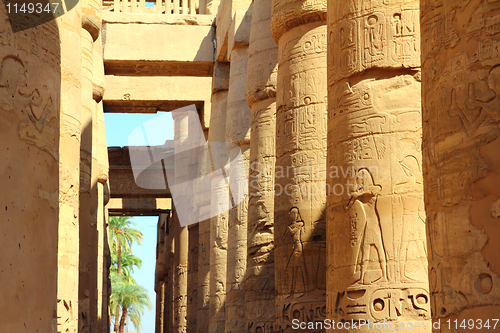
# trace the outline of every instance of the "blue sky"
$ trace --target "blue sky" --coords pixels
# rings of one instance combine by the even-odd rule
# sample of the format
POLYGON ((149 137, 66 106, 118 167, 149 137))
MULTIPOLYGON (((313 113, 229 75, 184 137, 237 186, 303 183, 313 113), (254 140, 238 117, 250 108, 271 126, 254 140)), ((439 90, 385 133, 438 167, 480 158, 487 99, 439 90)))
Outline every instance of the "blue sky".
MULTIPOLYGON (((170 114, 161 112, 156 114, 142 114, 132 113, 128 114, 114 113, 105 113, 106 138, 108 147, 113 146, 124 146, 128 145, 129 135, 138 127, 146 123, 148 140, 150 145, 162 145, 167 140, 173 140, 173 121, 170 114)), ((156 257, 156 226, 158 217, 134 217, 133 219, 137 224, 137 228, 144 234, 144 240, 141 246, 134 244, 132 249, 134 254, 142 260, 142 269, 136 269, 133 276, 137 282, 147 288, 153 307, 152 311, 147 311, 143 317, 142 324, 142 332, 147 333, 153 333, 155 330, 155 305, 156 295, 154 291, 154 276, 156 257)), ((126 329, 134 330, 133 325, 127 325, 126 329)))

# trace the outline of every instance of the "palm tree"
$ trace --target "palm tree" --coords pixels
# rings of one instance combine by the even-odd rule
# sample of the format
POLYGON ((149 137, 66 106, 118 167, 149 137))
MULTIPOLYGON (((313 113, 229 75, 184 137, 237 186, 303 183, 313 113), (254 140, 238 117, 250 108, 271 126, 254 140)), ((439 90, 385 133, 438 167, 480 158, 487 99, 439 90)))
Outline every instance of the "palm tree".
MULTIPOLYGON (((122 276, 127 278, 130 280, 135 282, 131 275, 134 271, 134 266, 140 269, 142 265, 142 260, 139 258, 129 253, 128 251, 124 250, 121 255, 122 276)), ((117 276, 118 274, 118 264, 117 255, 116 251, 111 251, 111 261, 110 274, 117 276)))
POLYGON ((142 286, 124 281, 122 278, 118 278, 112 282, 112 289, 113 291, 110 297, 110 303, 111 307, 121 308, 122 312, 118 328, 116 328, 116 322, 115 325, 115 331, 122 333, 124 332, 124 328, 127 317, 131 320, 137 330, 140 330, 140 321, 145 307, 150 310, 152 309, 149 297, 146 289, 142 286))
MULTIPOLYGON (((116 253, 117 271, 118 276, 122 276, 122 251, 126 253, 132 254, 131 247, 135 240, 140 245, 143 239, 143 234, 138 230, 130 227, 137 225, 130 217, 118 216, 113 216, 109 218, 109 233, 110 237, 109 239, 111 251, 116 253)), ((119 305, 117 305, 115 311, 113 311, 115 316, 115 331, 117 331, 119 326, 118 320, 120 312, 119 305)), ((129 281, 133 278, 130 277, 129 281)))
POLYGON ((129 227, 137 225, 130 217, 118 216, 114 216, 109 219, 110 247, 116 252, 118 265, 117 270, 118 275, 122 275, 122 251, 126 251, 132 255, 131 247, 134 241, 135 241, 140 245, 143 239, 143 234, 139 230, 129 227))

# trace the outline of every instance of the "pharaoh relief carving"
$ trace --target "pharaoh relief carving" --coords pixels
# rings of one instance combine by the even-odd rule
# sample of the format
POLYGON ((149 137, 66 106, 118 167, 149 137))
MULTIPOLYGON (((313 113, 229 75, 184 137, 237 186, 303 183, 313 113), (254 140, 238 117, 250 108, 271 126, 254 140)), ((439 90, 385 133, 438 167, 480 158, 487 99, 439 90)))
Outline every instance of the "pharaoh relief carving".
POLYGON ((56 158, 55 143, 55 133, 53 128, 47 124, 54 115, 55 108, 48 88, 45 84, 41 87, 41 91, 28 85, 28 73, 23 63, 19 58, 12 56, 5 56, 1 62, 0 77, 0 106, 3 110, 26 114, 25 117, 19 124, 19 134, 21 139, 46 151, 56 158))
POLYGON ((423 147, 424 165, 427 172, 425 177, 427 218, 429 239, 429 278, 434 316, 443 318, 453 314, 459 314, 479 306, 500 306, 498 269, 499 263, 492 253, 498 253, 491 227, 498 223, 497 218, 491 214, 500 196, 497 189, 488 185, 498 182, 495 174, 497 159, 491 152, 496 150, 499 134, 499 112, 500 55, 497 48, 500 39, 499 16, 495 14, 500 8, 498 1, 481 1, 474 5, 466 1, 449 2, 439 1, 435 2, 423 1, 421 12, 422 33, 423 107, 423 147), (462 26, 465 14, 468 19, 467 25, 462 26))

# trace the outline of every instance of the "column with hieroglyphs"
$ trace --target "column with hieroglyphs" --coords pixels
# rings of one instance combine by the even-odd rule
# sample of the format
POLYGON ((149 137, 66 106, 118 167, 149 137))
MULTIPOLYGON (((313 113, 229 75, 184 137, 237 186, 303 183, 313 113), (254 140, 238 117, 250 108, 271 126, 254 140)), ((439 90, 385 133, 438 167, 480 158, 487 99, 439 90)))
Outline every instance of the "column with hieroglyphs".
POLYGON ((276 98, 278 47, 272 38, 270 28, 272 2, 268 0, 253 0, 247 72, 246 91, 247 102, 251 109, 251 121, 249 175, 249 192, 247 240, 247 269, 245 281, 245 312, 246 332, 273 332, 276 324, 275 304, 274 243, 274 174, 275 152, 276 110, 276 98))
MULTIPOLYGON (((394 1, 390 4, 367 4, 359 0, 352 6, 336 1, 329 1, 328 15, 329 47, 328 77, 329 83, 328 146, 328 228, 327 309, 330 317, 336 321, 360 320, 391 323, 381 328, 382 333, 399 331, 399 325, 421 320, 426 326, 422 331, 430 332, 430 313, 427 270, 427 258, 423 196, 421 136, 420 83, 420 61, 419 2, 394 1)), ((361 326, 354 330, 360 332, 373 332, 373 327, 361 326)))
POLYGON ((78 306, 75 281, 78 277, 77 248, 61 240, 63 232, 73 239, 79 237, 74 209, 78 210, 77 192, 61 193, 73 184, 78 188, 78 154, 71 155, 71 150, 78 146, 78 130, 75 139, 60 147, 61 138, 68 138, 69 128, 60 130, 62 126, 76 128, 79 124, 79 109, 78 98, 71 102, 69 90, 79 95, 80 53, 61 45, 61 40, 68 41, 72 36, 80 34, 79 10, 75 8, 66 24, 61 24, 63 19, 54 20, 51 14, 28 15, 8 14, 7 3, 0 6, 0 138, 1 144, 0 165, 1 209, 0 240, 2 247, 2 258, 0 262, 0 282, 2 293, 0 308, 2 315, 1 330, 7 332, 35 331, 52 332, 63 328, 62 324, 68 322, 67 331, 75 332, 78 306), (67 179, 59 172, 59 155, 68 163, 68 169, 63 169, 67 179), (67 285, 58 284, 61 276, 71 278, 67 285), (37 25, 37 19, 44 19, 45 23, 37 25), (75 81, 70 77, 66 73, 75 74, 75 81))
POLYGON ((274 0, 271 25, 271 31, 274 39, 279 45, 276 127, 276 150, 274 223, 276 302, 277 330, 287 330, 291 328, 293 318, 305 322, 323 320, 326 316, 325 296, 326 292, 325 278, 326 274, 326 202, 325 183, 327 116, 326 46, 327 42, 326 21, 327 1, 296 0, 298 1, 274 0))
MULTIPOLYGON (((209 328, 209 310, 210 288, 210 217, 199 222, 198 237, 198 265, 197 308, 197 325, 196 332, 201 333, 207 333, 209 328)), ((198 210, 197 215, 200 219, 206 216, 210 216, 211 196, 205 194, 211 190, 202 188, 194 194, 194 199, 198 206, 198 210)), ((199 151, 198 164, 198 177, 207 175, 212 172, 209 153, 208 145, 199 151)), ((204 107, 207 114, 211 105, 210 101, 206 101, 204 107)), ((209 135, 209 129, 204 129, 204 136, 208 141, 209 135)), ((212 184, 206 184, 207 188, 212 184)), ((207 127, 209 124, 209 118, 208 120, 207 127)), ((198 183, 201 185, 201 181, 198 183)))
POLYGON ((94 66, 93 61, 94 45, 99 36, 101 27, 100 1, 87 0, 81 2, 82 10, 82 25, 81 34, 82 56, 81 143, 80 157, 81 161, 80 168, 80 221, 79 232, 80 236, 79 303, 79 330, 93 330, 97 328, 97 311, 98 287, 97 283, 98 249, 98 232, 97 228, 98 196, 97 132, 97 113, 96 104, 93 98, 93 74, 94 66))
POLYGON ((245 169, 230 167, 229 180, 231 187, 230 197, 231 207, 228 220, 226 304, 226 321, 225 326, 226 332, 245 332, 245 281, 247 254, 247 231, 248 197, 240 200, 248 191, 248 167, 250 148, 250 138, 251 110, 247 104, 245 91, 248 55, 248 42, 251 19, 251 10, 239 10, 235 12, 229 32, 229 49, 230 67, 226 122, 226 142, 232 144, 229 153, 233 161, 240 153, 245 169))
POLYGON ((188 277, 187 281, 188 285, 187 298, 187 332, 197 332, 198 308, 198 270, 199 232, 199 224, 197 223, 189 225, 189 244, 188 267, 187 271, 188 277))
MULTIPOLYGON (((225 333, 225 307, 226 285, 227 249, 227 212, 223 208, 228 206, 229 199, 227 196, 228 187, 224 178, 212 176, 212 196, 210 208, 212 217, 210 219, 210 243, 209 247, 210 255, 210 263, 209 330, 210 333, 225 333)), ((209 137, 208 141, 211 146, 209 153, 211 156, 211 162, 214 173, 221 172, 214 167, 226 165, 223 157, 216 153, 212 146, 225 142, 227 100, 229 81, 229 64, 217 62, 215 64, 212 88, 212 101, 210 125, 209 137)))
POLYGON ((166 233, 164 245, 164 256, 165 266, 164 279, 165 283, 164 294, 163 333, 173 333, 174 313, 174 306, 173 308, 174 300, 174 264, 175 242, 175 236, 173 224, 173 212, 169 212, 166 217, 166 224, 165 231, 166 233))
POLYGON ((493 327, 492 319, 500 313, 500 243, 496 238, 500 232, 499 150, 500 146, 499 112, 500 108, 500 55, 499 51, 500 33, 498 26, 500 3, 491 1, 464 2, 462 1, 421 1, 422 75, 423 151, 425 202, 428 235, 430 299, 433 321, 444 323, 452 321, 451 331, 463 329, 462 323, 475 323, 467 328, 476 329, 493 327))
POLYGON ((102 53, 102 39, 100 34, 94 44, 93 51, 93 75, 92 79, 93 85, 93 98, 95 102, 95 112, 94 116, 95 120, 95 125, 93 131, 95 139, 94 144, 95 148, 93 152, 96 164, 97 184, 97 229, 98 235, 97 254, 97 307, 97 318, 98 322, 97 327, 98 332, 106 332, 109 325, 108 312, 109 295, 107 293, 107 284, 110 282, 108 278, 109 275, 106 262, 107 246, 108 248, 107 239, 106 206, 110 196, 106 196, 106 192, 109 188, 108 182, 109 174, 109 162, 107 150, 106 136, 103 107, 104 81, 104 65, 102 53))
POLYGON ((167 214, 163 213, 159 215, 157 226, 156 262, 155 271, 155 281, 156 303, 156 310, 155 333, 164 333, 165 309, 165 291, 166 287, 165 280, 167 262, 166 261, 165 245, 167 230, 167 214))
POLYGON ((78 285, 79 263, 79 198, 80 176, 80 148, 81 76, 82 72, 81 61, 82 48, 74 45, 80 45, 81 31, 80 19, 81 15, 81 6, 77 5, 75 9, 58 19, 65 25, 64 33, 60 36, 61 54, 61 91, 63 96, 63 103, 61 103, 61 118, 59 156, 59 226, 58 233, 59 239, 58 243, 57 312, 57 332, 67 332, 76 333, 78 329, 78 285))
MULTIPOLYGON (((182 193, 177 196, 173 202, 174 210, 173 219, 174 223, 173 227, 175 236, 174 271, 174 332, 185 332, 187 325, 187 304, 188 282, 187 270, 188 268, 189 239, 189 231, 187 226, 181 226, 177 209, 175 204, 175 200, 190 200, 189 193, 182 193)), ((174 112, 172 116, 174 121, 174 139, 175 153, 174 158, 175 184, 181 183, 187 180, 189 175, 188 162, 188 155, 185 151, 189 142, 189 117, 188 112, 174 112)))

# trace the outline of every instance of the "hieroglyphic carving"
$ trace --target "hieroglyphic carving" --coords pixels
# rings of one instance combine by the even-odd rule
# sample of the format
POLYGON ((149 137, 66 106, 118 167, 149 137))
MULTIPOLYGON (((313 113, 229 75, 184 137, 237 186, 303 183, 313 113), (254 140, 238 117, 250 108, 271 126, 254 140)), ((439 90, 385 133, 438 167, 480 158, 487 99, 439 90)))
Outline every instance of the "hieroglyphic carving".
POLYGON ((331 83, 373 67, 403 67, 410 68, 420 66, 420 41, 419 8, 418 3, 399 0, 384 1, 382 5, 379 1, 370 1, 352 0, 348 5, 341 2, 332 2, 330 10, 330 28, 329 32, 330 62, 331 70, 329 75, 331 83))
MULTIPOLYGON (((283 305, 277 306, 276 310, 278 323, 280 323, 280 327, 275 332, 281 333, 290 331, 293 325, 292 320, 298 320, 298 322, 312 323, 324 321, 327 317, 325 302, 318 302, 313 300, 300 302, 290 303, 285 301, 283 305)), ((313 332, 324 332, 322 329, 314 330, 309 329, 302 331, 313 332)), ((272 332, 272 331, 269 330, 265 332, 272 332)))
MULTIPOLYGON (((289 330, 294 315, 324 308, 326 268, 326 229, 325 219, 326 197, 324 189, 326 158, 327 89, 326 74, 326 54, 327 46, 326 21, 326 1, 321 0, 301 1, 275 0, 273 4, 273 13, 271 25, 271 32, 279 47, 278 88, 277 95, 276 136, 275 201, 275 252, 277 331, 289 330)), ((305 321, 317 320, 323 316, 304 316, 305 321)))
POLYGON ((462 315, 474 319, 473 309, 480 306, 485 316, 498 312, 500 295, 498 269, 498 246, 493 240, 492 226, 498 223, 490 208, 499 197, 498 188, 489 186, 499 180, 496 174, 497 158, 492 152, 498 149, 500 99, 498 93, 500 55, 497 46, 500 40, 499 15, 500 3, 496 1, 483 1, 473 4, 467 1, 425 1, 421 5, 422 38, 423 144, 426 198, 425 206, 428 220, 429 266, 432 311, 435 318, 445 318, 451 315, 462 315))
POLYGON ((11 56, 7 56, 1 61, 0 78, 0 107, 6 111, 19 111, 26 114, 28 122, 21 122, 19 126, 19 134, 21 139, 46 151, 52 155, 54 159, 57 159, 57 154, 55 150, 55 133, 53 128, 45 125, 54 117, 53 113, 55 109, 48 87, 45 84, 41 93, 37 88, 28 87, 27 71, 22 61, 18 58, 11 56))

